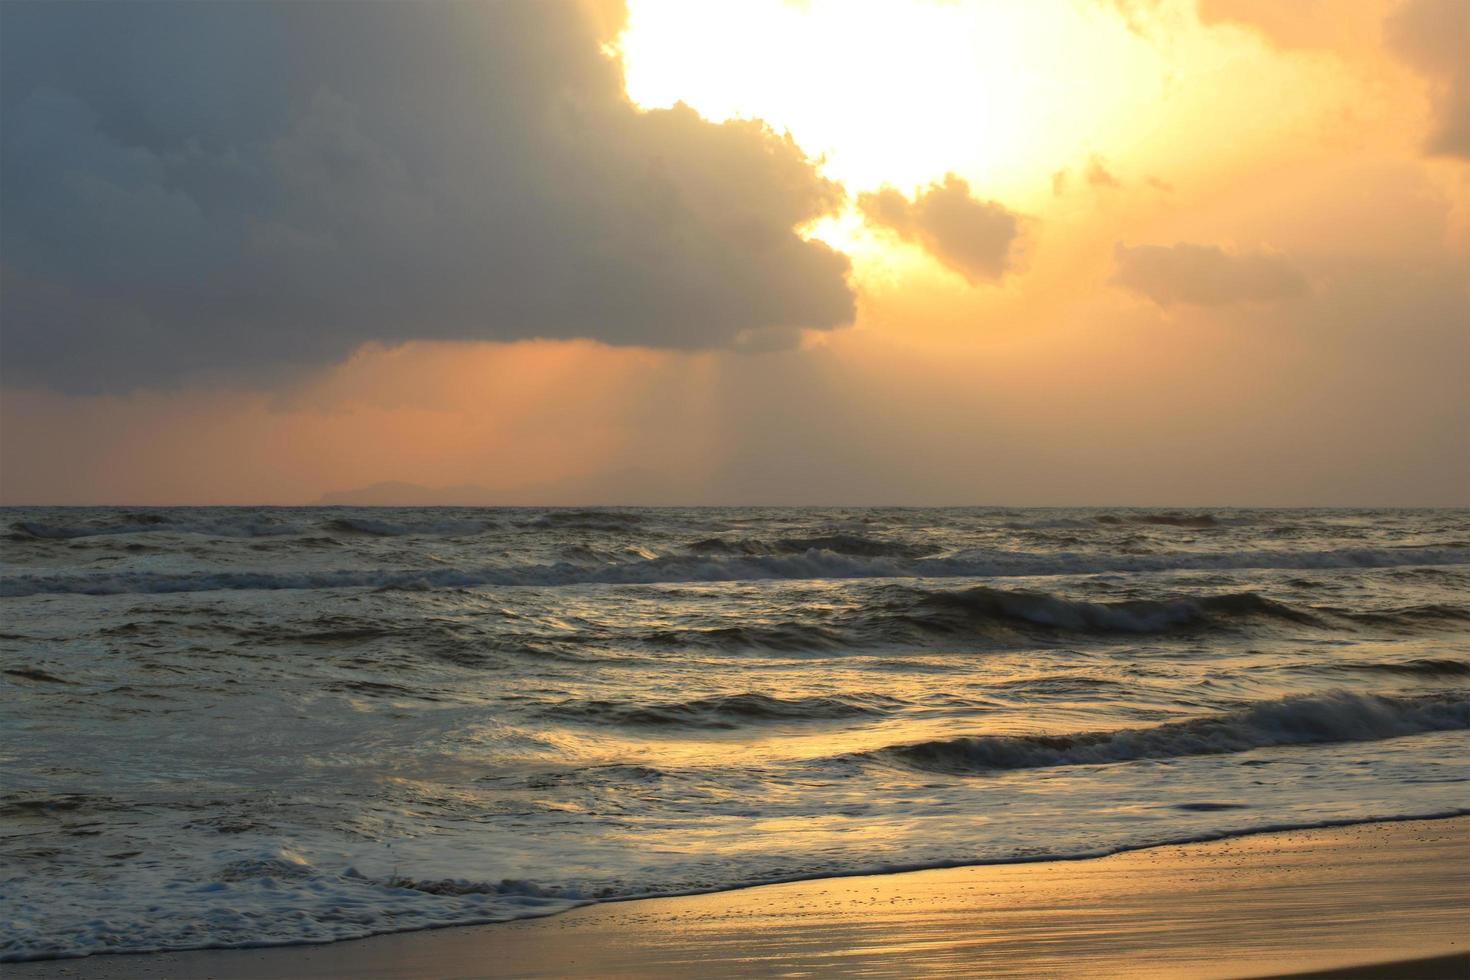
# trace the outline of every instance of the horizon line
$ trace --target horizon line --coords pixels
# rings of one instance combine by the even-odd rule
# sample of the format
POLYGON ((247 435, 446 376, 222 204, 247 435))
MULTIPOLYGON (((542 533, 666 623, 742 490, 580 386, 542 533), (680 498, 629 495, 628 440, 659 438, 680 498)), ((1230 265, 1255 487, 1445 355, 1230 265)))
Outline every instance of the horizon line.
POLYGON ((1021 509, 1228 510, 1470 510, 1470 500, 1460 503, 1436 504, 1336 503, 1250 504, 1228 503, 970 503, 717 503, 621 503, 603 502, 547 503, 325 503, 318 501, 303 503, 143 503, 139 502, 81 503, 0 502, 0 510, 33 508, 76 509, 134 508, 141 509, 374 509, 389 508, 412 509, 559 510, 597 509, 867 509, 872 510, 1021 509))

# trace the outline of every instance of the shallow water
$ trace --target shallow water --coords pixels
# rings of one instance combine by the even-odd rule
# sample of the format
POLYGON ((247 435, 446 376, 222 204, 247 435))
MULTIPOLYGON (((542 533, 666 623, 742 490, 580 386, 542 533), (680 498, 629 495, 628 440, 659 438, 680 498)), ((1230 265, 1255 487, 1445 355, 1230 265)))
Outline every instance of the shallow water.
POLYGON ((773 509, 533 510, 431 509, 8 509, 0 575, 0 669, 4 670, 2 956, 11 959, 93 952, 325 940, 414 927, 540 915, 592 900, 724 888, 778 879, 1083 854, 1274 827, 1470 812, 1470 512, 773 509))

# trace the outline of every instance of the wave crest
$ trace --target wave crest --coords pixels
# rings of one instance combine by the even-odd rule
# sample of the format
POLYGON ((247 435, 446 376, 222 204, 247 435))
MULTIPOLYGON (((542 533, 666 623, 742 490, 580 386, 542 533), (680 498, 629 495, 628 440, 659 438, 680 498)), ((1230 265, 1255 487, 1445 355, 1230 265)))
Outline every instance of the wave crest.
POLYGON ((835 696, 812 696, 786 699, 753 692, 709 697, 675 702, 643 703, 597 700, 563 702, 547 710, 555 716, 594 723, 646 727, 681 727, 723 730, 741 728, 753 723, 790 721, 833 720, 886 714, 907 704, 900 699, 878 694, 858 694, 835 696))
POLYGON ((1103 603, 1064 598, 1041 592, 1005 591, 983 587, 965 590, 929 592, 920 600, 908 621, 925 628, 953 632, 984 622, 1003 622, 1063 632, 1149 634, 1263 618, 1313 624, 1317 620, 1310 614, 1252 592, 1162 600, 1130 600, 1103 603))
POLYGON ((1470 696, 1462 692, 1406 697, 1339 692, 1322 695, 1306 695, 1258 703, 1240 710, 1147 728, 1055 735, 973 736, 890 747, 869 755, 910 768, 954 774, 979 774, 992 771, 1111 763, 1233 753, 1268 747, 1338 742, 1371 741, 1429 732, 1470 728, 1470 696))

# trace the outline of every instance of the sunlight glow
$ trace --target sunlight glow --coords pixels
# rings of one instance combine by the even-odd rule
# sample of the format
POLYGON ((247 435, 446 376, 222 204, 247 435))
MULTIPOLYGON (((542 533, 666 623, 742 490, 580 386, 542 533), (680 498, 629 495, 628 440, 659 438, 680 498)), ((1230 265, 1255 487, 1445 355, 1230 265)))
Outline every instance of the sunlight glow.
POLYGON ((1029 194, 1043 189, 1053 171, 1108 147, 1130 131, 1130 115, 1163 97, 1167 71, 1161 54, 1108 9, 1049 0, 974 5, 762 0, 692 4, 658 0, 632 0, 629 26, 621 38, 629 93, 637 104, 652 108, 684 101, 709 118, 758 117, 793 133, 807 153, 824 159, 824 171, 854 193, 887 183, 907 192, 954 170, 989 193, 1029 194))

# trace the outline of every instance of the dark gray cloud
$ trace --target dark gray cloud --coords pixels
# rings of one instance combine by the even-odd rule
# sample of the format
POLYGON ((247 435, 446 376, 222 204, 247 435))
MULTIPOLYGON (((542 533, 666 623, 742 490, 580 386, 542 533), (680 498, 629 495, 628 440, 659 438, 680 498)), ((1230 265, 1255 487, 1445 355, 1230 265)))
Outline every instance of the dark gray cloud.
POLYGON ((1217 246, 1181 243, 1170 246, 1128 246, 1118 242, 1114 248, 1115 272, 1112 280, 1114 284, 1147 297, 1162 306, 1181 304, 1204 306, 1221 306, 1242 302, 1270 302, 1289 298, 1305 291, 1307 283, 1296 268, 1282 256, 1262 252, 1230 253, 1217 246))
POLYGON ((8 2, 0 6, 0 277, 4 380, 84 392, 166 383, 192 372, 258 372, 338 360, 366 341, 587 337, 609 343, 680 348, 767 348, 795 342, 801 328, 829 329, 851 322, 854 310, 846 257, 792 229, 841 205, 841 188, 821 178, 795 144, 753 121, 712 124, 685 107, 641 113, 626 99, 619 65, 601 52, 620 11, 528 2, 404 4, 65 4, 8 2))
POLYGON ((951 173, 940 183, 931 184, 911 200, 891 187, 860 195, 857 203, 866 221, 926 250, 948 268, 964 277, 970 284, 999 279, 1012 267, 1013 249, 1020 235, 1020 217, 995 202, 975 198, 967 182, 951 173))
POLYGON ((1409 0, 1385 23, 1385 37, 1391 48, 1409 64, 1428 78, 1433 89, 1435 120, 1426 148, 1430 153, 1470 159, 1470 4, 1462 0, 1409 0))

